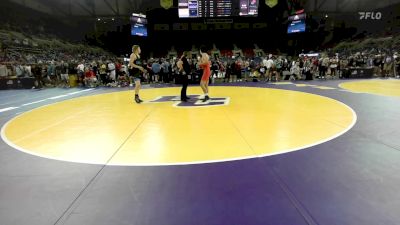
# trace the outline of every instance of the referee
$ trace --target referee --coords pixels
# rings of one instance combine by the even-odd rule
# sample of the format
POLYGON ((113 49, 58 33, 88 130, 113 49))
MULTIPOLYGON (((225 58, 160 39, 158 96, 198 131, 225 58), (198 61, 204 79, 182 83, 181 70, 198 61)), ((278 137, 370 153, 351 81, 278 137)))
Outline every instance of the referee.
POLYGON ((187 95, 188 77, 189 76, 191 71, 190 66, 186 57, 187 57, 187 53, 185 50, 182 55, 180 59, 177 63, 177 66, 179 70, 179 74, 181 75, 182 86, 181 93, 181 101, 186 102, 187 102, 188 99, 190 99, 187 95))

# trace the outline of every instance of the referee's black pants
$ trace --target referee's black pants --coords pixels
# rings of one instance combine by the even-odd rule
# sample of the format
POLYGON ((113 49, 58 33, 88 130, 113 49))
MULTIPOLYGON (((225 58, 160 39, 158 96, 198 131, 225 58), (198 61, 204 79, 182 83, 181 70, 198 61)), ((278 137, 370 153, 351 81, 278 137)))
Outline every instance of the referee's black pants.
POLYGON ((182 86, 181 93, 181 100, 185 100, 187 99, 187 95, 186 91, 187 93, 188 79, 188 75, 180 75, 181 77, 182 86))

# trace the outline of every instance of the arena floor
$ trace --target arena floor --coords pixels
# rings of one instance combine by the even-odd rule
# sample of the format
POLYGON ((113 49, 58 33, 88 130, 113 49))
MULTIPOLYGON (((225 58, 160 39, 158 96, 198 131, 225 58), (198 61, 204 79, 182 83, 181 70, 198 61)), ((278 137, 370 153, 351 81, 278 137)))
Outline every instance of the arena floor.
POLYGON ((337 225, 400 225, 400 176, 400 80, 390 79, 338 80, 270 83, 258 82, 245 82, 211 85, 210 90, 211 101, 205 104, 200 101, 201 90, 199 86, 189 86, 188 93, 191 98, 186 104, 179 101, 180 86, 145 87, 141 92, 144 104, 133 103, 133 92, 127 88, 14 90, 0 91, 0 120, 2 140, 0 144, 0 224, 9 225, 133 225, 237 225, 247 224, 256 225, 337 225))

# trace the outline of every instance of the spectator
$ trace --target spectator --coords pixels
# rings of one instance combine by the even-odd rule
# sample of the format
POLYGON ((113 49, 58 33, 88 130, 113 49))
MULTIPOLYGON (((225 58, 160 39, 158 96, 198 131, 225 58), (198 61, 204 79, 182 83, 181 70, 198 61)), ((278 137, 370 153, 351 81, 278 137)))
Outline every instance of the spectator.
POLYGON ((154 82, 158 83, 159 81, 159 75, 161 70, 161 66, 159 61, 155 60, 153 63, 151 69, 152 67, 152 71, 154 75, 154 82))
POLYGON ((109 78, 110 82, 115 84, 116 80, 116 68, 114 63, 110 61, 109 60, 107 67, 108 65, 109 78))
POLYGON ((90 87, 91 88, 96 86, 97 79, 96 76, 93 71, 92 68, 86 67, 85 72, 85 74, 84 83, 86 87, 90 87))
POLYGON ((70 88, 69 78, 68 71, 68 65, 69 67, 68 63, 67 63, 63 61, 61 61, 60 68, 60 73, 61 73, 60 77, 61 79, 61 83, 62 87, 66 87, 70 88))

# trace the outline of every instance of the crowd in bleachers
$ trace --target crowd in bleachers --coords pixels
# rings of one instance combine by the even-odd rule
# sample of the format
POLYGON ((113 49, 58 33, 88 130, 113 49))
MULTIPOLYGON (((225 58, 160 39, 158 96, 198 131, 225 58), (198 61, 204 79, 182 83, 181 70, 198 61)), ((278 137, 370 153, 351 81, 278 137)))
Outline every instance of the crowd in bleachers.
MULTIPOLYGON (((61 41, 57 39, 35 38, 17 32, 0 30, 0 78, 12 78, 35 77, 37 80, 36 87, 41 88, 43 85, 48 86, 69 86, 69 77, 65 74, 77 74, 81 72, 88 73, 96 73, 96 69, 105 64, 118 63, 117 57, 114 55, 101 49, 80 44, 74 44, 61 41), (82 71, 77 70, 80 64, 84 65, 82 71)), ((82 76, 77 79, 82 84, 88 83, 87 81, 92 79, 82 76)))
MULTIPOLYGON (((400 59, 396 51, 396 38, 390 39, 394 45, 381 48, 375 45, 380 41, 368 41, 366 45, 359 42, 354 48, 354 43, 347 45, 342 43, 335 48, 322 53, 302 54, 298 56, 291 56, 271 54, 256 56, 250 50, 242 51, 243 55, 234 55, 231 50, 221 50, 219 54, 211 55, 211 82, 263 81, 270 82, 285 80, 299 80, 349 78, 356 68, 370 69, 372 77, 399 77, 400 65, 400 59)), ((118 86, 122 87, 132 85, 132 80, 130 79, 126 61, 100 49, 87 46, 68 43, 57 40, 49 40, 28 38, 19 33, 2 31, 0 35, 0 78, 13 77, 31 77, 36 79, 35 87, 51 86, 68 87, 77 85, 85 87, 108 86, 114 87, 118 86)), ((143 83, 175 83, 179 81, 178 70, 176 64, 179 57, 152 58, 142 61, 143 65, 147 72, 143 74, 142 79, 143 83)), ((191 79, 196 82, 195 78, 200 76, 201 72, 196 54, 188 60, 192 70, 191 79)), ((384 39, 382 43, 387 43, 384 39)))

